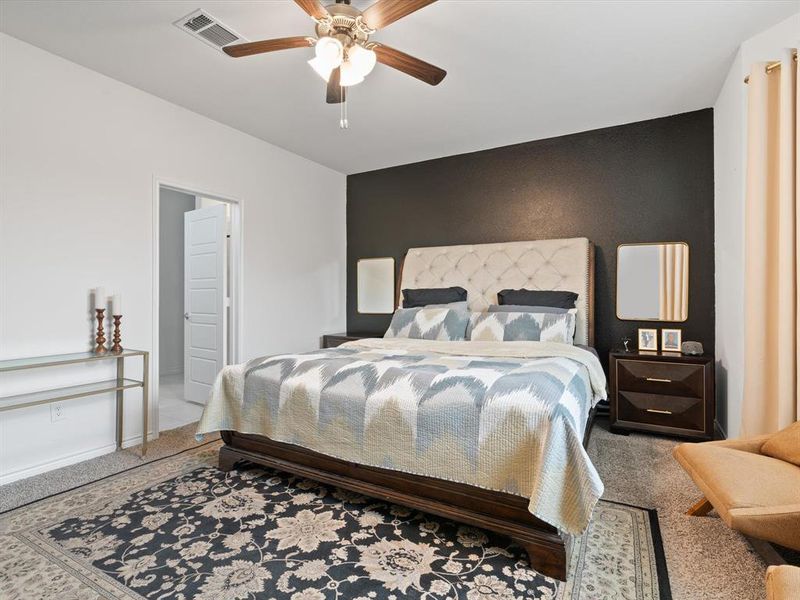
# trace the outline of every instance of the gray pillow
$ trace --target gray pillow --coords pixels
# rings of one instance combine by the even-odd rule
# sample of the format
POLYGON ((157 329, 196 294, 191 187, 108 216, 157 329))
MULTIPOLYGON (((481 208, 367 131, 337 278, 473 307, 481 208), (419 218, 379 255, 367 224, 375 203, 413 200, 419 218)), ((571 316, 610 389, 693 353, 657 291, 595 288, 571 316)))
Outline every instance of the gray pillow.
POLYGON ((465 341, 467 324, 469 323, 469 312, 462 310, 456 310, 447 308, 419 307, 417 308, 402 308, 395 311, 389 327, 384 336, 386 338, 406 338, 449 341, 465 341))
POLYGON ((442 304, 436 304, 426 305, 425 308, 446 308, 468 312, 468 301, 457 301, 459 302, 454 302, 442 304))
POLYGON ((411 288, 402 290, 403 302, 403 308, 410 308, 427 306, 433 304, 442 304, 463 301, 467 300, 467 290, 458 286, 453 286, 446 288, 411 288))
POLYGON ((521 312, 544 313, 548 313, 561 314, 569 312, 570 309, 558 307, 544 306, 511 305, 510 305, 490 305, 488 309, 488 313, 503 312, 521 312))
POLYGON ((507 305, 552 306, 566 308, 575 308, 578 294, 570 291, 556 290, 503 289, 497 293, 498 300, 498 304, 507 305))

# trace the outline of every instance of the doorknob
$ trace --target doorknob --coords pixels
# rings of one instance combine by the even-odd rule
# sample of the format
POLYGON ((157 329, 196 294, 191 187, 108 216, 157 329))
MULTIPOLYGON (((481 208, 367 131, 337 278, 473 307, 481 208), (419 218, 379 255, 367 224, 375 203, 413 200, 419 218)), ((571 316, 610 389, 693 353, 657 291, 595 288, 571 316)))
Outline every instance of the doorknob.
POLYGON ((189 320, 190 316, 188 312, 185 312, 184 315, 183 314, 185 320, 189 320))

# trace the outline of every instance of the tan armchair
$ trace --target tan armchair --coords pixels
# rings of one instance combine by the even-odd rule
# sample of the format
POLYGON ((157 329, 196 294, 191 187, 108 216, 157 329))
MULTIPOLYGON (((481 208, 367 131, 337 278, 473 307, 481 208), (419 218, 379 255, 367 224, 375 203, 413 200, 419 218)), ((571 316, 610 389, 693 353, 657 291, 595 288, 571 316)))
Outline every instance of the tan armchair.
POLYGON ((687 443, 677 446, 672 453, 704 494, 704 498, 689 510, 687 514, 701 516, 714 508, 730 527, 747 535, 779 544, 800 551, 800 460, 800 422, 775 434, 740 440, 728 440, 695 444, 687 443))
POLYGON ((797 600, 800 596, 800 567, 783 565, 781 566, 771 566, 767 569, 766 578, 766 584, 767 600, 797 600))

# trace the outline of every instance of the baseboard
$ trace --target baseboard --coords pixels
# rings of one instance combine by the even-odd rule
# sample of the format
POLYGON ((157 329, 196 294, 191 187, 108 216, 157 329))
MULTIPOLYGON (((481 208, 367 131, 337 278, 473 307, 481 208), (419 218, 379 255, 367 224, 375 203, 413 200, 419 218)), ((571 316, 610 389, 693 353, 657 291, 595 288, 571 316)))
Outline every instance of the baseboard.
MULTIPOLYGON (((113 443, 101 447, 84 451, 35 465, 16 471, 0 475, 0 486, 53 470, 71 465, 114 452, 117 444, 113 443)), ((140 445, 142 441, 142 436, 138 435, 123 439, 123 449, 135 446, 140 445)), ((148 432, 148 443, 157 439, 158 435, 154 432, 148 432)))
MULTIPOLYGON (((142 444, 142 436, 138 435, 129 437, 124 438, 122 444, 123 449, 133 447, 142 444)), ((148 444, 156 440, 160 435, 156 432, 152 430, 148 432, 148 444)))

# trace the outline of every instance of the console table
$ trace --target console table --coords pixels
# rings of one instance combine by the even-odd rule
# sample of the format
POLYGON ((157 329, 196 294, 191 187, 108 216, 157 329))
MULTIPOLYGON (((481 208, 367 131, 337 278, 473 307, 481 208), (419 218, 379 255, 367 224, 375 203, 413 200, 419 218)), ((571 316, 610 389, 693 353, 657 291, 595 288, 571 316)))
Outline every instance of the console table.
POLYGON ((112 379, 15 395, 0 397, 0 412, 26 407, 68 400, 110 392, 116 392, 116 444, 118 450, 122 448, 123 432, 123 394, 126 389, 142 387, 143 434, 141 449, 142 458, 146 455, 148 423, 149 355, 147 351, 127 349, 117 353, 96 354, 92 352, 85 352, 14 359, 0 361, 0 372, 6 372, 109 360, 116 360, 116 378, 112 379), (124 378, 124 363, 126 358, 142 356, 142 381, 124 378))

